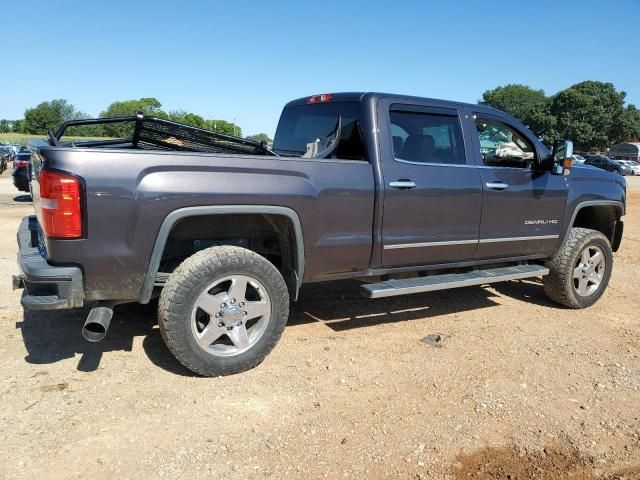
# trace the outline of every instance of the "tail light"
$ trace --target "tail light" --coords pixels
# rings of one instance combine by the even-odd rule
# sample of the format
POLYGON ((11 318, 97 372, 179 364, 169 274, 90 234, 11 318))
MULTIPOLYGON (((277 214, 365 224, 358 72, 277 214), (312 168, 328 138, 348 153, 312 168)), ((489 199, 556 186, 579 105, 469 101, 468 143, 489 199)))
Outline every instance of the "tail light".
POLYGON ((49 237, 62 238, 78 238, 82 236, 81 190, 79 178, 58 172, 42 170, 39 177, 40 191, 41 224, 44 234, 49 237))
POLYGON ((14 159, 14 168, 24 168, 28 167, 29 163, 29 160, 20 160, 16 159, 15 161, 14 159))

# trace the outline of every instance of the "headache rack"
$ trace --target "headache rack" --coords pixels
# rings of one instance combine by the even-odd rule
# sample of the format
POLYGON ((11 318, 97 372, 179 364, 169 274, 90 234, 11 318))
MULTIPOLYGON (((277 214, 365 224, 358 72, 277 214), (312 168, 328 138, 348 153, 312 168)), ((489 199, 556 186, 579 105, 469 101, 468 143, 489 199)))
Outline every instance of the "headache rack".
POLYGON ((134 116, 73 120, 63 123, 55 133, 48 132, 49 143, 54 146, 134 148, 146 150, 160 150, 217 153, 278 156, 268 148, 266 142, 257 142, 154 117, 148 117, 141 113, 134 116), (91 125, 106 125, 109 124, 131 124, 131 138, 120 138, 67 142, 60 142, 67 128, 91 125))

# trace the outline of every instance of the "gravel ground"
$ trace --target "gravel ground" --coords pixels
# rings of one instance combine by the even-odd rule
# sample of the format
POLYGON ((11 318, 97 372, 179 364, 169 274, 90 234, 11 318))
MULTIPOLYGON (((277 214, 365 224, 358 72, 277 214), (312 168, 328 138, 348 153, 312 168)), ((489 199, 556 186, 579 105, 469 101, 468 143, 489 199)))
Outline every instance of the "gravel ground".
POLYGON ((640 335, 638 289, 640 282, 640 228, 638 217, 640 178, 629 178, 630 199, 625 235, 608 291, 596 305, 581 312, 560 308, 547 301, 537 279, 373 301, 358 296, 355 282, 306 287, 277 348, 259 367, 237 376, 212 379, 193 376, 171 357, 158 332, 154 306, 118 306, 107 340, 95 345, 86 343, 79 333, 87 311, 36 314, 22 311, 19 292, 10 290, 10 276, 17 271, 15 233, 21 216, 31 213, 32 205, 16 195, 6 172, 0 180, 0 356, 0 478, 220 478, 224 479, 299 478, 384 478, 417 479, 519 478, 640 479, 640 335))

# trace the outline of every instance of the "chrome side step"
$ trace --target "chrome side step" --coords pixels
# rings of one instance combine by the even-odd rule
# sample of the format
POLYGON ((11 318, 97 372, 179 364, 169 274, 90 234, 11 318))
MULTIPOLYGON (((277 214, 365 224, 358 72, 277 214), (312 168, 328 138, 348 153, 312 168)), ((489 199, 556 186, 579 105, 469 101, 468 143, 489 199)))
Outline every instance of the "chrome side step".
POLYGON ((457 274, 447 274, 396 280, 389 280, 378 283, 362 285, 361 292, 365 297, 376 298, 418 293, 492 283, 526 278, 547 275, 549 272, 548 268, 538 265, 525 264, 521 265, 478 270, 457 274))

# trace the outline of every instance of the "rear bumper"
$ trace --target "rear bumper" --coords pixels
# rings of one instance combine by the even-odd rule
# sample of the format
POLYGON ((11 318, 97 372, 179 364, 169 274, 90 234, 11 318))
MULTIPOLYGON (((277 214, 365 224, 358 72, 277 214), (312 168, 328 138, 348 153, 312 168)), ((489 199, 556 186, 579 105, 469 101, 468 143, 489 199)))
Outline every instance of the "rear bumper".
POLYGON ((72 266, 59 267, 50 265, 40 254, 38 247, 37 224, 36 216, 28 216, 23 218, 17 234, 18 247, 18 262, 21 274, 13 277, 13 288, 25 288, 21 303, 26 308, 33 310, 45 310, 74 308, 83 306, 84 297, 82 273, 80 268, 72 266))

